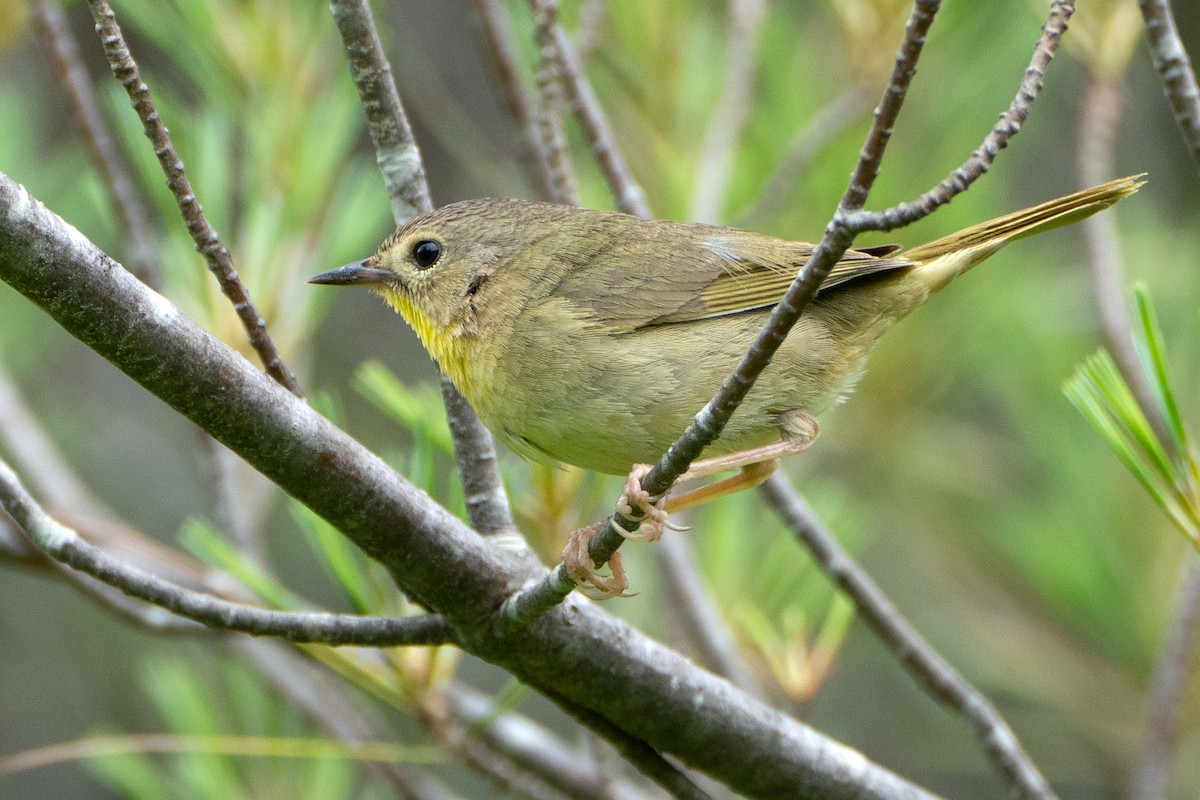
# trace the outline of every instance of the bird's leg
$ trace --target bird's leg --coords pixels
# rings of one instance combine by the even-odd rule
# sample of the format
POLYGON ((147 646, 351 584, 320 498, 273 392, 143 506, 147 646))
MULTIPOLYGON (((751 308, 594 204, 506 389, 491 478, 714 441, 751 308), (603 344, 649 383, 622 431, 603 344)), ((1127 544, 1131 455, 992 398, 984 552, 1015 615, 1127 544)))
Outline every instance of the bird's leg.
POLYGON ((660 539, 663 529, 673 529, 667 519, 668 514, 694 507, 720 497, 757 486, 765 481, 775 470, 780 458, 805 451, 819 436, 819 424, 813 416, 801 408, 779 415, 780 441, 696 462, 677 480, 677 484, 715 473, 740 468, 739 474, 672 497, 651 498, 641 487, 641 480, 650 469, 649 465, 636 465, 631 472, 617 506, 619 512, 627 515, 634 505, 642 510, 646 518, 637 534, 629 534, 617 528, 627 539, 652 541, 660 539))
MULTIPOLYGON (((779 415, 781 440, 769 444, 696 462, 677 481, 681 482, 740 467, 740 472, 736 475, 673 497, 653 497, 642 488, 641 481, 652 467, 645 464, 634 465, 616 506, 619 515, 630 516, 636 506, 645 516, 637 533, 631 533, 613 523, 618 533, 631 540, 652 541, 659 539, 664 529, 683 530, 672 526, 668 520, 669 513, 693 507, 723 496, 757 486, 766 480, 776 469, 780 458, 805 451, 819 435, 819 426, 815 418, 804 410, 796 409, 779 415)), ((595 600, 624 595, 628 582, 616 552, 609 561, 613 576, 607 579, 597 571, 589 555, 590 542, 603 526, 603 522, 574 531, 563 551, 563 562, 571 578, 595 600)))

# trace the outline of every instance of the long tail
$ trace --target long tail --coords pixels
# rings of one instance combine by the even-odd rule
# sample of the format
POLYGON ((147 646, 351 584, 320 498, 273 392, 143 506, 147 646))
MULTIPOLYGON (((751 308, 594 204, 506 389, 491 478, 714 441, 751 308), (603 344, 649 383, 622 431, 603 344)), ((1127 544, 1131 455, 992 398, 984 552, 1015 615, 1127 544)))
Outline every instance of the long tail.
POLYGON ((910 274, 923 280, 935 292, 1012 241, 1076 222, 1108 207, 1138 190, 1145 182, 1143 174, 1119 179, 984 222, 896 255, 919 264, 910 274))

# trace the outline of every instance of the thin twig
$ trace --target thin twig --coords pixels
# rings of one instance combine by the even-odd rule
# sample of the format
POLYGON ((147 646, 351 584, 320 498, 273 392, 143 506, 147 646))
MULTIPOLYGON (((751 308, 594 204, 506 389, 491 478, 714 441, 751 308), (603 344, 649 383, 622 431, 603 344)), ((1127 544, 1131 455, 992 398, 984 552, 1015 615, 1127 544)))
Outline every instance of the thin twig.
POLYGON ((767 0, 728 0, 728 40, 724 75, 719 99, 710 116, 709 125, 702 139, 696 168, 695 187, 690 218, 695 222, 715 223, 722 220, 723 205, 726 200, 735 149, 752 107, 755 71, 758 59, 759 31, 767 9, 767 0))
POLYGON ((996 125, 970 157, 935 187, 912 201, 878 212, 858 212, 847 222, 859 232, 871 230, 888 231, 921 219, 965 190, 988 170, 998 154, 1019 131, 1042 87, 1046 68, 1056 52, 1074 9, 1074 0, 1053 0, 1047 19, 1013 101, 1001 115, 996 125))
POLYGON ((407 618, 371 617, 324 613, 285 612, 257 608, 223 600, 207 594, 186 589, 119 560, 83 540, 78 533, 55 520, 30 496, 6 462, 0 459, 0 505, 48 555, 129 595, 165 608, 177 614, 212 627, 230 631, 282 637, 294 642, 380 646, 448 643, 454 640, 454 633, 443 618, 434 615, 407 618))
POLYGON ((1019 796, 1031 800, 1053 800, 1055 794, 1021 746, 1012 730, 994 706, 947 663, 906 619, 869 576, 839 544, 781 473, 775 473, 759 489, 796 538, 811 552, 816 563, 853 601, 859 615, 928 694, 958 712, 975 731, 992 761, 1019 792, 1019 796))
POLYGON ((392 75, 391 67, 385 56, 369 6, 362 0, 331 0, 328 5, 342 39, 352 79, 358 91, 379 166, 392 203, 393 216, 397 224, 402 224, 420 215, 430 213, 433 209, 422 160, 392 75))
MULTIPOLYGON (((558 202, 555 190, 555 171, 551 164, 548 151, 541 143, 545 137, 539 129, 544 99, 536 106, 524 82, 507 23, 507 12, 497 0, 472 0, 481 27, 483 44, 492 66, 492 72, 504 98, 506 106, 520 133, 521 151, 531 170, 541 183, 545 198, 558 202)), ((561 136, 561 119, 557 127, 561 136)), ((556 92, 561 92, 561 87, 556 87, 556 92)))
POLYGON ((249 343, 259 356, 267 373, 299 398, 304 394, 286 366, 267 330, 266 325, 234 267, 230 253, 209 223, 193 191, 183 165, 153 103, 148 86, 141 79, 139 68, 133 59, 107 0, 87 0, 113 74, 125 89, 151 143, 193 242, 218 282, 222 291, 230 301, 247 334, 249 343))
POLYGON ((552 3, 535 4, 535 35, 539 45, 539 61, 535 76, 537 92, 536 115, 533 121, 536 134, 534 144, 539 156, 540 175, 548 198, 557 203, 575 205, 580 203, 570 152, 563 126, 563 89, 562 56, 558 51, 554 28, 558 23, 556 15, 557 7, 552 3))
POLYGON ((84 142, 111 198, 121 230, 130 242, 130 260, 135 272, 154 288, 161 290, 162 271, 153 241, 149 234, 152 229, 149 216, 138 189, 117 149, 90 80, 83 66, 78 47, 57 0, 31 0, 35 16, 41 28, 69 103, 80 126, 84 142))
POLYGON ((545 51, 553 52, 559 61, 560 73, 573 110, 595 159, 620 210, 644 218, 650 218, 651 213, 643 191, 636 182, 620 154, 605 114, 588 81, 569 37, 557 19, 558 0, 530 0, 535 17, 548 20, 547 24, 537 26, 538 44, 545 51))
POLYGON ((1153 63, 1162 78, 1165 93, 1170 103, 1185 142, 1198 168, 1200 168, 1200 89, 1195 72, 1179 34, 1169 0, 1138 0, 1143 15, 1153 63))
MULTIPOLYGON (((422 160, 366 0, 330 0, 330 10, 341 36, 352 78, 358 91, 379 166, 392 203, 393 217, 398 225, 433 210, 422 160)), ((441 381, 441 390, 455 446, 456 457, 472 526, 485 535, 498 534, 515 537, 516 531, 499 471, 493 439, 466 401, 443 374, 441 381)))

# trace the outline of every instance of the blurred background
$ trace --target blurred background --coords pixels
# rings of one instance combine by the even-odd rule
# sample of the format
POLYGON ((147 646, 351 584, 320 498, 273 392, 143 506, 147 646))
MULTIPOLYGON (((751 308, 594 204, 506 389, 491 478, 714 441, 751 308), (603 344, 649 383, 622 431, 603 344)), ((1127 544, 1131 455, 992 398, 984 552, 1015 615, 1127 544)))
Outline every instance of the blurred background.
MULTIPOLYGON (((854 397, 823 417, 820 442, 785 468, 817 511, 934 646, 999 707, 1063 798, 1123 798, 1143 735, 1145 693, 1161 646, 1181 565, 1196 555, 1063 395, 1061 385, 1103 341, 1083 232, 1079 225, 1012 245, 883 338, 854 397)), ((273 0, 123 0, 114 6, 199 195, 291 365, 318 407, 457 511, 462 506, 440 424, 435 369, 410 331, 370 294, 306 286, 306 277, 370 253, 392 225, 339 41, 324 5, 273 0)), ((814 242, 846 186, 910 7, 899 0, 773 0, 749 31, 734 27, 725 1, 563 0, 562 17, 655 216, 720 222, 814 242), (710 148, 731 39, 747 49, 749 110, 721 171, 710 148)), ((1101 83, 1120 101, 1110 178, 1146 171, 1150 183, 1113 212, 1129 282, 1144 281, 1157 306, 1185 419, 1200 422, 1194 391, 1200 367, 1200 185, 1144 46, 1134 0, 1082 3, 1027 123, 977 186, 919 224, 858 242, 915 244, 1082 187, 1079 162, 1100 134, 1080 117, 1101 83)), ((749 492, 692 515, 697 566, 745 659, 777 704, 902 775, 950 798, 999 797, 1006 791, 963 722, 931 701, 860 622, 760 501, 749 492)), ((311 728, 237 653, 206 638, 160 637, 128 624, 65 584, 21 565, 0 563, 0 755, 102 733, 210 730, 264 735, 311 728)), ((218 569, 213 530, 227 530, 212 453, 196 430, 0 283, 0 363, 4 376, 74 473, 117 519, 218 569)), ((476 196, 539 196, 519 134, 498 92, 470 3, 463 0, 380 0, 375 10, 427 167, 435 204, 476 196)), ((1047 12, 1042 2, 1007 0, 989 3, 947 2, 934 26, 869 208, 912 198, 965 160, 1012 98, 1047 12)), ((25 0, 0 0, 0 168, 119 261, 133 255, 81 139, 38 26, 25 0)), ((157 757, 65 763, 0 778, 0 797, 386 797, 379 779, 348 761, 298 768, 265 759, 157 757)), ((124 95, 109 74, 85 3, 62 4, 121 150, 145 194, 164 292, 191 316, 244 352, 240 331, 187 237, 124 95)), ((239 471, 235 491, 261 534, 261 565, 285 587, 330 610, 364 610, 332 572, 316 523, 239 471)), ((571 528, 606 514, 622 481, 533 467, 504 452, 505 478, 523 529, 551 564, 571 528)), ((623 548, 637 596, 604 606, 649 633, 688 651, 652 545, 623 548)), ((1200 707, 1189 690, 1174 775, 1180 797, 1200 789, 1200 707)), ((365 690, 354 701, 375 708, 402 742, 431 742, 410 708, 365 690)), ((566 126, 585 206, 613 207, 575 125, 566 126)), ((490 693, 507 686, 507 676, 474 660, 428 655, 430 665, 490 693)), ((451 756, 428 769, 467 798, 497 790, 451 756)), ((511 2, 510 34, 528 78, 537 55, 528 5, 511 2)), ((560 732, 571 727, 542 699, 526 694, 516 708, 560 732)), ((1176 3, 1183 41, 1200 54, 1200 5, 1176 3)), ((0 438, 0 453, 19 466, 12 438, 0 438)))

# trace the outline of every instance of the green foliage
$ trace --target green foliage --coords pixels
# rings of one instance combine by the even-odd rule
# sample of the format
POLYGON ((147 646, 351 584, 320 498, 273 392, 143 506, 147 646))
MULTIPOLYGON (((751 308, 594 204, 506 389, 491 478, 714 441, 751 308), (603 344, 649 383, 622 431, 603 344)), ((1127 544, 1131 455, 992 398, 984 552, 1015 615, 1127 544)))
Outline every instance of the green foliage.
POLYGON ((1189 442, 1169 376, 1163 337, 1147 290, 1140 284, 1135 291, 1140 328, 1136 343, 1142 374, 1153 393, 1158 415, 1166 424, 1165 441, 1147 418, 1110 354, 1102 349, 1090 357, 1064 386, 1064 391, 1083 415, 1097 429, 1113 451, 1175 525, 1196 547, 1200 548, 1200 471, 1189 442))

